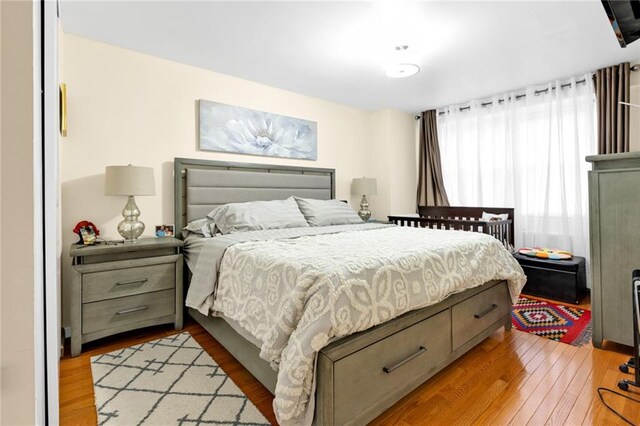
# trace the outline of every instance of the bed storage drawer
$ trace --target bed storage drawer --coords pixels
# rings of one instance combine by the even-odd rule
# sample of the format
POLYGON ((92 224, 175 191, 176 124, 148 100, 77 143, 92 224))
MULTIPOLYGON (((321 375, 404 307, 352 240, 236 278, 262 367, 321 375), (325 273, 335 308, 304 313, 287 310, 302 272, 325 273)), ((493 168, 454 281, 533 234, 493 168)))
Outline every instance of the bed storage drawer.
POLYGON ((334 416, 336 425, 344 424, 357 417, 359 413, 367 411, 373 407, 383 405, 388 401, 396 401, 419 385, 441 368, 441 363, 445 361, 451 351, 451 311, 447 309, 339 360, 334 364, 335 374, 334 390, 335 394, 334 416))
POLYGON ((493 324, 500 321, 510 313, 510 304, 504 302, 510 300, 506 283, 507 282, 503 282, 477 294, 462 302, 457 304, 452 307, 452 334, 453 350, 455 350, 479 334, 493 324))
POLYGON ((82 305, 82 333, 90 333, 111 328, 124 326, 151 319, 167 316, 174 315, 175 311, 175 291, 172 289, 161 291, 96 302, 88 303, 82 305))
POLYGON ((94 272, 85 274, 82 279, 82 302, 85 303, 150 292, 175 288, 175 262, 161 264, 94 272))

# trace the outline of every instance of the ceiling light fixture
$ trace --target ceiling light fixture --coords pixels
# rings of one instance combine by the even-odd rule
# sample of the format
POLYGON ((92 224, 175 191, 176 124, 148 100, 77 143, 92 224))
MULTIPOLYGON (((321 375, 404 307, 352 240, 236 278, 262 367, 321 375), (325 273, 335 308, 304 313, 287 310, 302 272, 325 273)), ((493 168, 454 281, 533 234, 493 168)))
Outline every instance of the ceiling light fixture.
POLYGON ((395 53, 393 57, 393 62, 385 68, 385 76, 392 78, 404 78, 412 76, 416 74, 421 70, 417 63, 418 59, 416 54, 408 49, 408 45, 400 45, 395 47, 395 53))
POLYGON ((419 66, 415 64, 405 63, 401 63, 388 66, 385 71, 385 76, 392 78, 403 78, 412 76, 418 73, 420 70, 419 66))

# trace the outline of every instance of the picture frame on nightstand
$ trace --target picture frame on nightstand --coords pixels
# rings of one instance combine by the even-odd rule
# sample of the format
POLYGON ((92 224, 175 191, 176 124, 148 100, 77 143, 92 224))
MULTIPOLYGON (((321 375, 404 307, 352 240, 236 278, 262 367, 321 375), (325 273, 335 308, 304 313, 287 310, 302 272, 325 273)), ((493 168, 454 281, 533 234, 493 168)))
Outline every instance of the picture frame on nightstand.
POLYGON ((159 238, 169 237, 173 237, 175 235, 174 226, 173 224, 168 224, 164 225, 156 225, 155 228, 155 236, 159 238))

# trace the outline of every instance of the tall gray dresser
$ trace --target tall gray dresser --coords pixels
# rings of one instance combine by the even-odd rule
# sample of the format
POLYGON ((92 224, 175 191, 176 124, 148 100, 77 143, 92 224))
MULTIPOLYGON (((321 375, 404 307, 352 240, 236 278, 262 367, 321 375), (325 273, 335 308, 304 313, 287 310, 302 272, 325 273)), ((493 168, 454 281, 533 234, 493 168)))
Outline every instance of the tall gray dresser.
POLYGON ((640 269, 640 152, 589 156, 585 159, 592 164, 592 169, 589 173, 589 196, 592 286, 592 313, 593 343, 595 347, 601 347, 603 339, 632 346, 633 342, 631 277, 633 269, 640 269))

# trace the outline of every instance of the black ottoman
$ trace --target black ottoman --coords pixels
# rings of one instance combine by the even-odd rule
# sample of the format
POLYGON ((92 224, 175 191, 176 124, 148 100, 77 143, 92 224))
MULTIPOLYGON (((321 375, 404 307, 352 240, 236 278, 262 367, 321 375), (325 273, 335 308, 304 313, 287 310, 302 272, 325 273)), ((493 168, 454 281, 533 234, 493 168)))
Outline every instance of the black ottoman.
POLYGON ((575 256, 569 260, 554 260, 542 259, 521 255, 515 252, 514 256, 522 267, 527 277, 527 281, 521 293, 575 304, 580 302, 587 292, 586 285, 586 271, 585 260, 583 257, 575 256))

